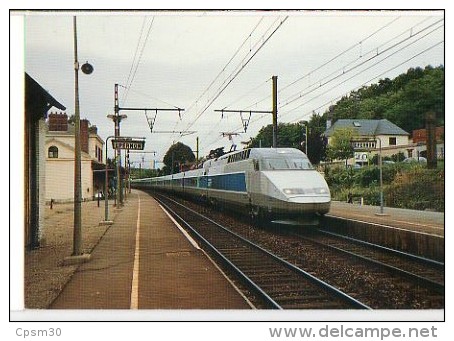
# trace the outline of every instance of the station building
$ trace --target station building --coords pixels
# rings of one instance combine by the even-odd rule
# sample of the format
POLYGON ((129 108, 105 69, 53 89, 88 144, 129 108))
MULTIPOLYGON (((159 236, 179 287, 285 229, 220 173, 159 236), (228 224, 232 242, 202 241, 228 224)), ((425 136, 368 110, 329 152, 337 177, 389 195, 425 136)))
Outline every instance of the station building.
POLYGON ((46 157, 45 153, 46 125, 47 112, 52 108, 63 110, 67 108, 52 96, 35 80, 29 75, 25 73, 24 123, 24 241, 26 249, 31 249, 39 247, 40 239, 44 223, 45 188, 46 182, 46 157))
MULTIPOLYGON (((47 203, 54 202, 70 202, 74 200, 74 161, 75 139, 75 126, 68 121, 68 117, 66 113, 50 113, 48 116, 47 128, 45 142, 46 160, 45 158, 46 171, 45 199, 47 203)), ((104 173, 103 154, 104 142, 97 133, 97 126, 90 126, 88 120, 82 119, 80 123, 81 153, 81 178, 82 200, 92 200, 99 191, 103 190, 104 184, 104 173)))

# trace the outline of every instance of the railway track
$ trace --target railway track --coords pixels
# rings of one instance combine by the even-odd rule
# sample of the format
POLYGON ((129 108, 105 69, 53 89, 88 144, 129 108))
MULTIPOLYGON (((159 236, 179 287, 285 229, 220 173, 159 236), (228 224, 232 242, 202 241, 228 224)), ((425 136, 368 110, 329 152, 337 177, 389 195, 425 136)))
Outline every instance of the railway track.
POLYGON ((266 307, 276 309, 370 309, 370 307, 311 274, 233 232, 211 219, 169 198, 160 195, 155 197, 177 220, 190 230, 205 247, 228 267, 242 282, 266 307))
POLYGON ((384 248, 368 243, 364 243, 339 236, 327 235, 316 231, 312 236, 302 235, 298 233, 291 233, 287 236, 282 236, 291 247, 285 258, 298 266, 304 267, 308 271, 315 272, 323 279, 347 292, 356 292, 355 297, 364 302, 375 309, 416 309, 439 309, 444 308, 445 293, 444 282, 444 264, 384 248), (322 275, 323 269, 311 262, 302 261, 292 254, 297 254, 301 249, 310 254, 317 251, 324 264, 328 264, 333 268, 333 272, 325 271, 322 275), (349 280, 344 280, 341 276, 346 276, 349 280), (375 290, 375 296, 370 292, 375 290), (335 275, 337 271, 341 275, 335 275))
POLYGON ((378 245, 362 241, 322 230, 317 230, 317 235, 312 238, 306 235, 298 234, 299 237, 309 240, 320 246, 331 249, 350 256, 358 258, 385 269, 391 272, 408 278, 412 281, 431 290, 444 294, 445 287, 444 286, 444 263, 398 251, 378 245))
POLYGON ((282 226, 278 227, 262 226, 258 228, 247 221, 236 216, 187 201, 177 199, 184 205, 198 212, 208 216, 213 220, 220 222, 230 230, 240 235, 297 267, 318 278, 345 293, 373 309, 441 309, 445 307, 444 285, 444 264, 415 256, 407 255, 401 252, 384 248, 368 243, 342 238, 340 236, 315 233, 305 235, 315 241, 305 240, 291 229, 282 226))

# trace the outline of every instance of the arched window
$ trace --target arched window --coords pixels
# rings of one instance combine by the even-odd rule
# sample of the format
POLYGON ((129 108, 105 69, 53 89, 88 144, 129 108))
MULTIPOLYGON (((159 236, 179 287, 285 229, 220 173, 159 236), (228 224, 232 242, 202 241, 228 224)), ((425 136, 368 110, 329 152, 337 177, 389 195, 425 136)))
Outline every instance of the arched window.
POLYGON ((58 158, 58 148, 55 146, 51 146, 50 148, 49 146, 48 153, 48 158, 58 158))

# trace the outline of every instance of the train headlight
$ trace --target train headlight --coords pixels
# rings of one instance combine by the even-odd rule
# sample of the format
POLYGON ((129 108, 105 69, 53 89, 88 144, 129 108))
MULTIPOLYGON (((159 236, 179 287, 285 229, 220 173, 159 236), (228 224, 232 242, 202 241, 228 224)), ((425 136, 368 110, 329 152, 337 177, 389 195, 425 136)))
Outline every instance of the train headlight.
POLYGON ((287 195, 292 195, 303 194, 306 192, 303 189, 299 188, 287 188, 282 191, 287 195))
POLYGON ((314 192, 317 194, 328 194, 328 190, 327 189, 322 187, 323 188, 314 188, 314 192))

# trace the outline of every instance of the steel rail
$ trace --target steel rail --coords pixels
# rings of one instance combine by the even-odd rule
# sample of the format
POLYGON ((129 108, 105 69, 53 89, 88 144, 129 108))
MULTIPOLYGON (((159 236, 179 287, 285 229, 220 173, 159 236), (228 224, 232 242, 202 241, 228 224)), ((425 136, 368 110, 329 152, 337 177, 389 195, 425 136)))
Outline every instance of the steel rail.
POLYGON ((445 263, 437 261, 436 260, 401 251, 389 248, 381 245, 375 244, 361 240, 339 234, 332 232, 319 229, 318 231, 324 234, 333 236, 338 238, 347 240, 363 245, 378 249, 382 251, 394 254, 410 259, 420 262, 423 262, 430 265, 441 269, 445 267, 445 263))
POLYGON ((253 288, 256 294, 258 294, 267 305, 273 309, 277 309, 282 310, 283 308, 277 303, 242 271, 235 265, 226 257, 213 245, 196 230, 192 225, 187 222, 177 213, 168 205, 160 199, 155 196, 153 197, 170 212, 172 216, 182 223, 194 233, 201 242, 206 246, 218 257, 232 270, 248 285, 253 288))
MULTIPOLYGON (((433 290, 441 294, 445 294, 445 288, 444 284, 434 281, 430 279, 397 267, 368 257, 366 256, 355 253, 352 251, 345 250, 339 247, 327 244, 324 243, 300 234, 296 234, 298 237, 323 247, 334 250, 341 253, 357 258, 375 265, 397 274, 402 275, 419 284, 423 284, 428 288, 433 290)), ((378 246, 374 244, 369 245, 370 246, 378 246)), ((385 251, 390 251, 391 249, 385 251)))
MULTIPOLYGON (((260 251, 294 272, 302 276, 316 285, 323 288, 328 292, 337 297, 354 308, 365 309, 371 310, 371 308, 363 303, 348 295, 331 285, 323 281, 309 273, 281 258, 275 255, 258 245, 233 232, 211 219, 177 202, 170 198, 164 197, 168 200, 203 219, 218 227, 225 232, 253 248, 260 251)), ((217 254, 220 254, 221 258, 226 261, 228 265, 238 268, 210 243, 202 236, 188 223, 172 209, 170 209, 168 205, 164 204, 171 212, 177 216, 179 220, 187 226, 200 238, 217 254)), ((253 288, 259 292, 263 292, 264 296, 262 297, 270 297, 266 293, 245 274, 240 270, 238 269, 239 273, 249 283, 254 283, 253 288)), ((278 309, 282 309, 274 300, 270 298, 271 305, 279 306, 278 309)), ((162 203, 162 199, 158 201, 162 203)))

